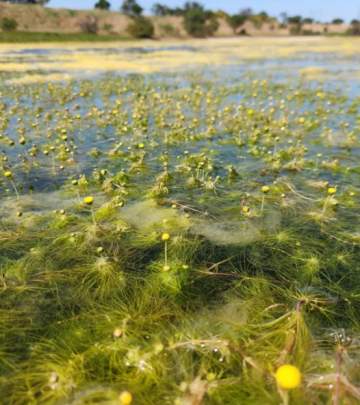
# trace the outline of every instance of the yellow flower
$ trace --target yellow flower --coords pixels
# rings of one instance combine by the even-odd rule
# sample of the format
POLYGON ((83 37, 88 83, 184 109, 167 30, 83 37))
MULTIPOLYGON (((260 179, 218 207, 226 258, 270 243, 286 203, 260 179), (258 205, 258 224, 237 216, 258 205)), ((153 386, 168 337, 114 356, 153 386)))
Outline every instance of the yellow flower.
POLYGON ((164 241, 168 241, 170 237, 171 236, 167 233, 164 233, 162 236, 162 240, 164 241))
POLYGON ((245 206, 242 208, 242 210, 244 213, 248 213, 250 210, 250 208, 245 206))
POLYGON ((63 135, 62 137, 61 135, 61 139, 65 141, 68 139, 67 135, 63 135))
POLYGON ((298 387, 301 383, 301 374, 299 370, 294 366, 290 365, 283 365, 277 370, 276 375, 276 379, 278 383, 282 389, 293 389, 298 387))
POLYGON ((330 187, 329 189, 328 187, 328 194, 332 196, 333 195, 336 193, 336 188, 334 188, 330 187))
POLYGON ((88 205, 92 205, 94 200, 93 197, 89 196, 84 199, 84 203, 88 205))
POLYGON ((8 177, 12 177, 12 172, 10 171, 6 171, 4 174, 4 176, 10 178, 8 177))
POLYGON ((268 186, 263 186, 262 189, 263 194, 264 193, 268 193, 270 191, 270 187, 268 186))
POLYGON ((142 149, 144 148, 144 144, 143 143, 139 143, 139 148, 142 149))
POLYGON ((120 328, 116 328, 113 333, 114 337, 118 338, 122 336, 123 334, 123 330, 120 328))
POLYGON ((164 271, 169 271, 170 270, 170 266, 168 265, 164 265, 163 268, 164 271))
POLYGON ((133 398, 131 393, 127 391, 123 391, 125 392, 122 392, 119 398, 120 402, 121 405, 130 405, 132 402, 133 398))
POLYGON ((48 150, 45 150, 43 151, 44 155, 48 155, 49 154, 48 150))

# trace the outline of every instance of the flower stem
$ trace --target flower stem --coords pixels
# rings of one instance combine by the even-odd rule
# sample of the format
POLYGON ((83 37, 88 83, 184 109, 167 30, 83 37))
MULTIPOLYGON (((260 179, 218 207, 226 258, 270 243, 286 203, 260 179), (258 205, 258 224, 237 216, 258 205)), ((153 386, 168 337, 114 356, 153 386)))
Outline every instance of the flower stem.
POLYGON ((283 405, 288 405, 289 403, 289 398, 288 391, 284 391, 283 398, 283 405))
POLYGON ((165 241, 165 252, 164 250, 165 258, 165 265, 167 265, 167 241, 165 241))
POLYGON ((263 212, 265 199, 265 195, 263 195, 261 209, 261 215, 263 212))
POLYGON ((17 195, 17 198, 20 199, 18 191, 12 179, 10 180, 17 195))
POLYGON ((95 221, 95 216, 94 211, 92 206, 91 209, 91 210, 93 222, 95 226, 97 226, 96 219, 95 221))

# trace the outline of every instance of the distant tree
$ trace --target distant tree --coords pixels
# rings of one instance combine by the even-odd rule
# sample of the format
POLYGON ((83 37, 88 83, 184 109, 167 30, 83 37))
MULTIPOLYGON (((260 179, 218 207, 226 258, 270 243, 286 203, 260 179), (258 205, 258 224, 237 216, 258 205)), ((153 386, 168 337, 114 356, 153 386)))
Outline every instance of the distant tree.
POLYGON ((186 11, 184 8, 178 8, 180 7, 172 8, 171 8, 163 4, 157 3, 155 3, 152 8, 151 12, 155 15, 160 16, 167 16, 165 15, 174 16, 184 16, 186 11))
POLYGON ((289 17, 287 17, 287 21, 288 23, 297 24, 301 24, 302 20, 302 17, 298 15, 297 16, 289 17))
POLYGON ((213 35, 216 30, 218 29, 219 25, 217 21, 213 20, 208 23, 207 18, 209 14, 205 11, 202 6, 197 3, 186 3, 187 9, 184 18, 184 27, 187 32, 192 36, 197 37, 204 37, 213 35))
POLYGON ((170 11, 171 9, 165 5, 159 4, 160 3, 155 3, 152 7, 152 13, 155 15, 159 16, 163 16, 170 15, 170 11))
POLYGON ((95 5, 95 9, 108 10, 110 9, 111 5, 107 0, 99 0, 95 5))
POLYGON ((351 21, 351 27, 348 32, 349 32, 350 35, 359 36, 360 34, 360 21, 356 19, 355 19, 351 21))
POLYGON ((260 12, 258 15, 261 19, 265 21, 269 19, 269 18, 268 14, 264 11, 260 12))
POLYGON ((246 22, 247 18, 246 16, 237 14, 229 17, 228 22, 229 26, 233 29, 234 34, 238 33, 237 32, 237 29, 243 25, 246 22))
POLYGON ((206 28, 205 30, 206 22, 206 17, 202 9, 198 8, 193 9, 189 8, 185 15, 184 22, 184 26, 186 30, 190 35, 198 37, 206 37, 206 28))
POLYGON ((141 15, 143 10, 143 8, 135 1, 137 0, 124 0, 122 4, 121 9, 122 13, 134 18, 141 15))
POLYGON ((154 32, 154 27, 150 19, 140 15, 134 17, 133 22, 127 27, 127 31, 128 31, 130 35, 136 38, 150 38, 153 36, 154 32))
POLYGON ((210 19, 211 20, 216 18, 216 14, 211 10, 204 10, 205 15, 206 19, 210 19))
POLYGON ((253 13, 251 8, 246 8, 241 10, 240 9, 239 15, 246 16, 244 17, 248 18, 252 17, 253 13))
POLYGON ((304 18, 303 21, 303 23, 308 24, 313 24, 314 20, 315 19, 309 18, 304 18))
POLYGON ((204 10, 204 6, 197 2, 194 2, 188 1, 184 4, 184 8, 185 12, 189 10, 199 10, 203 11, 204 10))
POLYGON ((171 14, 169 15, 178 16, 184 16, 185 14, 185 10, 181 8, 177 7, 175 9, 171 9, 170 12, 171 14))
POLYGON ((337 18, 333 20, 332 23, 333 24, 340 25, 344 23, 344 20, 339 18, 337 18))

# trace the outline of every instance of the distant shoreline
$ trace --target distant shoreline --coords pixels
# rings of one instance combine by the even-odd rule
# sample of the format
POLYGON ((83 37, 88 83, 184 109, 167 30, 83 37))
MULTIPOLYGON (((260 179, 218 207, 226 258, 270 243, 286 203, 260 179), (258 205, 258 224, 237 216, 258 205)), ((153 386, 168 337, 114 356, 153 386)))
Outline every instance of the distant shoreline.
MULTIPOLYGON (((16 31, 10 32, 0 32, 0 43, 29 43, 52 42, 106 42, 135 40, 129 34, 127 29, 132 20, 127 16, 118 12, 102 10, 72 10, 64 8, 52 8, 35 5, 11 4, 0 2, 0 19, 5 17, 16 21, 16 31), (97 23, 97 33, 93 34, 82 29, 82 23, 90 18, 97 23)), ((154 40, 188 40, 192 38, 185 30, 182 17, 170 16, 147 16, 154 25, 154 40)), ((285 26, 277 22, 265 22, 259 26, 255 26, 252 21, 247 21, 236 31, 244 33, 239 38, 257 37, 266 38, 278 38, 291 37, 293 25, 289 24, 285 26)), ((316 38, 323 36, 331 36, 335 35, 346 36, 351 26, 346 24, 314 24, 302 24, 302 30, 297 37, 316 38)), ((234 39, 238 38, 226 20, 219 17, 217 21, 219 26, 213 38, 225 39, 234 39)))

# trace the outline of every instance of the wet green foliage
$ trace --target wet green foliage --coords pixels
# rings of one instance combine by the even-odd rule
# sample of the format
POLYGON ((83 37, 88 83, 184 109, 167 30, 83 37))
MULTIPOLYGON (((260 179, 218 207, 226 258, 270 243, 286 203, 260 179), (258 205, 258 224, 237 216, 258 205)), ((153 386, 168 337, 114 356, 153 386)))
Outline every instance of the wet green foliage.
POLYGON ((359 160, 360 98, 346 87, 298 78, 292 81, 238 74, 220 75, 211 72, 122 77, 111 75, 59 83, 4 86, 0 108, 1 147, 0 300, 0 402, 8 405, 93 404, 121 404, 120 392, 131 391, 134 404, 221 405, 248 404, 357 404, 360 400, 359 334, 360 306, 359 160), (294 364, 302 373, 302 385, 288 393, 278 387, 273 373, 283 364, 294 364))

